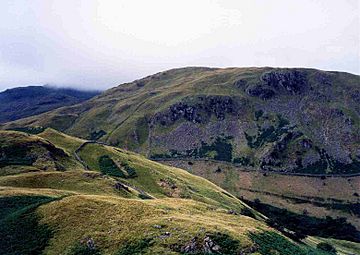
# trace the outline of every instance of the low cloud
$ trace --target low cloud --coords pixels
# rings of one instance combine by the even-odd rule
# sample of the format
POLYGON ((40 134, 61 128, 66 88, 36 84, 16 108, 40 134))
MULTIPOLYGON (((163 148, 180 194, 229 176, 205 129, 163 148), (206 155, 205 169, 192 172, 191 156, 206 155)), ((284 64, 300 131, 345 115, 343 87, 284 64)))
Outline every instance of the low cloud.
POLYGON ((359 2, 355 1, 287 1, 283 0, 263 1, 258 0, 238 1, 189 0, 175 1, 160 0, 148 1, 133 0, 125 1, 80 1, 2 0, 0 6, 0 91, 14 86, 51 84, 92 89, 104 89, 163 70, 185 66, 210 66, 214 67, 243 66, 262 66, 311 67, 328 70, 336 70, 360 74, 359 2))

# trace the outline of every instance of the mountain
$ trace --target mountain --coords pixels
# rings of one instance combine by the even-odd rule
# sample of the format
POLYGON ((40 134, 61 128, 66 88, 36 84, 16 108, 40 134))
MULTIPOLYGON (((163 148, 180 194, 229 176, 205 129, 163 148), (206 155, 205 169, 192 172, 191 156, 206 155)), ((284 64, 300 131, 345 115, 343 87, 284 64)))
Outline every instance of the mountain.
MULTIPOLYGON (((310 237, 302 243, 290 239, 267 224, 267 218, 224 190, 204 179, 177 168, 167 166, 154 162, 134 153, 121 149, 72 137, 51 129, 47 129, 37 135, 32 135, 15 131, 0 131, 0 204, 2 209, 0 215, 0 254, 199 254, 258 254, 262 255, 277 254, 284 255, 303 254, 324 255, 333 253, 314 248, 318 243, 331 242, 338 248, 357 252, 359 247, 354 243, 338 240, 310 237)), ((296 234, 282 230, 291 237, 296 237, 296 234)))
POLYGON ((72 135, 93 140, 97 140, 134 151, 156 160, 172 159, 183 160, 192 159, 225 162, 250 170, 263 170, 276 172, 322 174, 347 174, 360 172, 360 76, 347 73, 298 68, 206 68, 195 67, 169 70, 107 90, 97 97, 77 105, 65 107, 37 116, 31 117, 2 125, 3 130, 31 126, 51 127, 72 135))
POLYGON ((101 92, 93 91, 82 91, 74 89, 64 88, 58 88, 47 86, 29 86, 27 87, 21 87, 10 89, 0 93, 0 123, 11 121, 30 116, 42 113, 64 106, 74 105, 89 99, 99 94, 101 92))

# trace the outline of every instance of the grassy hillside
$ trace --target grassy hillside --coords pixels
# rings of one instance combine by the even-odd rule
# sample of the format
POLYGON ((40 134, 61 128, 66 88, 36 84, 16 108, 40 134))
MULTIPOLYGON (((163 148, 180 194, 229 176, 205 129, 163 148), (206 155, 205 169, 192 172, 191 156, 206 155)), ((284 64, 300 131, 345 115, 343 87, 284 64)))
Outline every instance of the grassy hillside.
POLYGON ((73 157, 53 144, 46 140, 40 137, 14 131, 1 131, 0 140, 0 166, 2 169, 0 176, 16 173, 45 170, 43 171, 62 171, 68 168, 77 167, 79 164, 73 157))
POLYGON ((130 83, 123 84, 104 92, 100 96, 75 106, 66 107, 43 114, 3 125, 4 129, 19 128, 27 126, 38 126, 51 127, 69 134, 88 139, 101 141, 138 152, 150 158, 201 158, 229 162, 248 169, 322 174, 327 173, 358 173, 360 169, 360 136, 360 103, 359 76, 340 72, 328 72, 312 69, 262 68, 181 68, 158 73, 130 83))
MULTIPOLYGON (((82 164, 74 164, 76 147, 82 141, 49 129, 37 136, 13 131, 0 131, 1 149, 6 152, 11 144, 13 153, 10 161, 9 157, 1 157, 0 175, 0 232, 4 234, 0 240, 0 254, 191 254, 293 254, 332 254, 315 248, 319 239, 315 239, 307 245, 297 243, 265 224, 265 217, 222 189, 208 181, 180 169, 159 164, 148 160, 142 156, 112 147, 98 144, 87 144, 77 153, 89 169, 85 170, 82 164), (19 147, 26 149, 26 155, 38 158, 45 154, 51 155, 55 162, 62 162, 63 168, 39 168, 36 163, 15 161, 19 147), (13 172, 8 172, 8 167, 12 167, 13 172), (31 167, 31 172, 23 170, 31 167)), ((336 241, 336 247, 342 247, 341 241, 336 241)), ((356 250, 356 244, 349 242, 352 247, 356 250)))

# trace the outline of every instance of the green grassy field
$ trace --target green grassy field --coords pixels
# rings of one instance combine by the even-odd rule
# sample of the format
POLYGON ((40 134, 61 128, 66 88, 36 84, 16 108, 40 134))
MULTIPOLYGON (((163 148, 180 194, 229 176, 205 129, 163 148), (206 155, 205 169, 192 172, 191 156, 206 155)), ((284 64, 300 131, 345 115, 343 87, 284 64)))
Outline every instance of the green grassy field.
MULTIPOLYGON (((36 169, 31 172, 17 172, 0 176, 0 201, 1 207, 0 230, 7 235, 0 242, 0 254, 181 254, 207 254, 210 250, 215 254, 289 254, 289 251, 295 251, 299 254, 326 254, 308 245, 296 243, 265 223, 266 217, 249 207, 239 199, 212 183, 178 168, 166 166, 149 160, 140 155, 113 147, 96 144, 86 144, 79 153, 90 169, 86 170, 80 165, 64 164, 64 169, 54 171, 53 169, 36 169), (100 157, 106 155, 116 164, 110 166, 121 171, 131 168, 136 174, 121 176, 111 174, 103 174, 100 157), (270 235, 275 244, 265 243, 264 235, 270 235)), ((39 136, 30 136, 17 132, 1 132, 3 144, 16 136, 23 147, 25 141, 31 140, 40 141, 51 144, 50 149, 56 148, 63 151, 69 161, 74 160, 72 153, 79 144, 79 140, 49 129, 39 136)), ((32 165, 12 166, 26 168, 32 165)), ((8 166, 0 168, 1 173, 8 166)))

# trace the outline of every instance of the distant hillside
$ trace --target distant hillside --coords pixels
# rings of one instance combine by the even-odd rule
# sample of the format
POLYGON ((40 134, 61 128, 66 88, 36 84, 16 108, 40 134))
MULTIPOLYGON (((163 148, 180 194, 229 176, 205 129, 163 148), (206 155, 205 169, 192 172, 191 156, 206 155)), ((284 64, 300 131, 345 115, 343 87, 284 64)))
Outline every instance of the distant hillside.
POLYGON ((0 123, 11 121, 30 116, 42 113, 64 106, 74 105, 89 99, 99 94, 97 91, 82 91, 74 89, 62 88, 58 88, 46 86, 30 86, 26 87, 21 87, 10 89, 0 93, 0 123))
POLYGON ((135 151, 154 159, 210 159, 231 163, 244 168, 316 174, 333 173, 360 173, 360 76, 342 72, 331 72, 312 69, 296 68, 197 68, 175 69, 155 74, 133 82, 124 84, 106 91, 97 97, 75 106, 67 107, 4 125, 5 129, 28 126, 38 126, 51 127, 73 135, 89 139, 95 139, 135 151))

